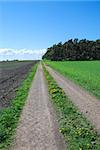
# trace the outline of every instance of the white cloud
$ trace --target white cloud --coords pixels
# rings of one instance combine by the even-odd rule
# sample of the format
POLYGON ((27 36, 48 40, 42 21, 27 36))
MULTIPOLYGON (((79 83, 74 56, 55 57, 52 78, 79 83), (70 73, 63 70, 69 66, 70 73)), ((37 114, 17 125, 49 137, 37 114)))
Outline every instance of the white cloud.
POLYGON ((0 50, 0 55, 9 55, 13 54, 12 51, 12 49, 2 48, 0 50))
POLYGON ((46 49, 40 49, 36 50, 32 49, 19 49, 5 48, 0 48, 0 56, 3 56, 4 59, 4 55, 6 59, 8 55, 8 60, 10 56, 10 59, 15 59, 15 58, 19 59, 23 58, 21 59, 32 59, 30 58, 37 59, 41 59, 43 55, 46 51, 46 49))

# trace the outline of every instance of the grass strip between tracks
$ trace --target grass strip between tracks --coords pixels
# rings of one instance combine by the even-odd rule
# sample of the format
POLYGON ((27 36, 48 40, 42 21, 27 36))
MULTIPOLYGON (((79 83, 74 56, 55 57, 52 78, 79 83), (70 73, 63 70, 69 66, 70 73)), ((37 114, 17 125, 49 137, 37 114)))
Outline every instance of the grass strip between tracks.
POLYGON ((27 76, 27 77, 23 82, 21 86, 21 87, 18 88, 15 99, 12 102, 12 103, 11 107, 3 109, 0 113, 0 149, 5 149, 9 148, 10 144, 11 146, 11 142, 13 139, 13 137, 15 133, 16 128, 18 124, 19 118, 24 105, 28 95, 29 89, 31 85, 32 81, 36 71, 37 67, 38 64, 35 64, 32 69, 27 76))
POLYGON ((48 84, 48 87, 49 93, 55 108, 57 112, 59 125, 59 131, 63 134, 64 138, 67 143, 67 150, 100 150, 100 137, 96 132, 91 125, 86 119, 78 110, 68 98, 65 94, 63 90, 58 86, 56 82, 46 69, 44 65, 43 65, 45 76, 47 80, 48 84))

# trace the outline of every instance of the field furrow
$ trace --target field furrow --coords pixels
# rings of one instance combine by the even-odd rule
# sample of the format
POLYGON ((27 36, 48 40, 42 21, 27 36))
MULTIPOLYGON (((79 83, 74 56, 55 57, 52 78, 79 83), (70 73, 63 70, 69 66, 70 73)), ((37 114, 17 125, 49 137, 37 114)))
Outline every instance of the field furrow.
POLYGON ((27 75, 33 66, 36 62, 36 61, 31 62, 33 61, 26 62, 22 61, 23 62, 0 62, 0 109, 10 106, 11 104, 12 99, 15 97, 17 88, 21 85, 22 81, 27 77, 27 75))

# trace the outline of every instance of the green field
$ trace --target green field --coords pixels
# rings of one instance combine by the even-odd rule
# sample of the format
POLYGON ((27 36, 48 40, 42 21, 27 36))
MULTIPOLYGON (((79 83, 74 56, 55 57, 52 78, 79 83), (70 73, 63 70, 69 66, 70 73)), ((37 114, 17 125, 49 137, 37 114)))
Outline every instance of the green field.
POLYGON ((65 141, 66 141, 67 145, 67 150, 100 150, 100 139, 99 135, 95 131, 92 126, 87 120, 79 111, 76 107, 65 94, 63 90, 58 86, 56 82, 46 69, 44 66, 43 66, 46 79, 47 79, 48 86, 48 90, 50 95, 51 101, 53 102, 55 110, 56 110, 57 115, 59 119, 58 118, 59 126, 59 130, 63 136, 65 141))
POLYGON ((64 62, 58 61, 46 61, 46 65, 47 64, 62 74, 66 77, 67 77, 83 87, 98 98, 100 99, 100 61, 62 61, 64 62))

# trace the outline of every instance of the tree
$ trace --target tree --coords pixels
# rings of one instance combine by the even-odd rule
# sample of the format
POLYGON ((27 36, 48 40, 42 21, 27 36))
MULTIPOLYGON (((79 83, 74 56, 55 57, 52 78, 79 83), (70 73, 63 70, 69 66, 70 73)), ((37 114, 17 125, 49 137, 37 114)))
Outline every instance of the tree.
POLYGON ((58 61, 67 60, 100 60, 100 39, 99 39, 95 41, 91 41, 84 39, 80 40, 80 41, 76 38, 75 40, 71 39, 67 41, 63 44, 61 42, 57 44, 55 44, 51 47, 47 49, 47 51, 42 58, 42 59, 46 59, 58 61))

